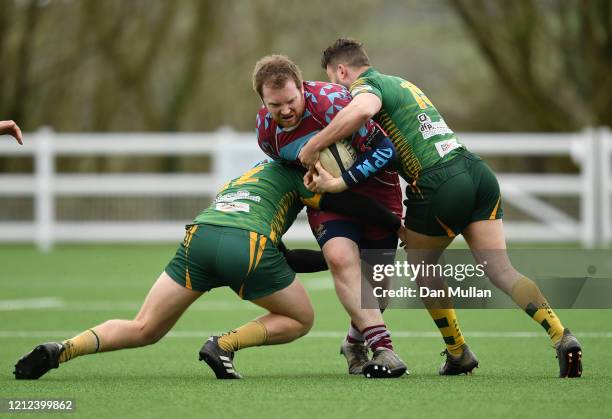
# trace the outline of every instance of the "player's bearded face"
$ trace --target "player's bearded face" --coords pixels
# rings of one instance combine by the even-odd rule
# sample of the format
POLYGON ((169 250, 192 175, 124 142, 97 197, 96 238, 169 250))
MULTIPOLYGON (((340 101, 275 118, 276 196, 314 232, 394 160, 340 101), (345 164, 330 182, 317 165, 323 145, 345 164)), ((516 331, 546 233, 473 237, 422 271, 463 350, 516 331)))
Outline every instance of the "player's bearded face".
POLYGON ((262 90, 262 97, 264 104, 278 125, 284 128, 288 128, 296 126, 301 121, 305 108, 305 103, 303 87, 301 86, 298 88, 293 80, 288 80, 282 88, 276 88, 264 84, 262 90))

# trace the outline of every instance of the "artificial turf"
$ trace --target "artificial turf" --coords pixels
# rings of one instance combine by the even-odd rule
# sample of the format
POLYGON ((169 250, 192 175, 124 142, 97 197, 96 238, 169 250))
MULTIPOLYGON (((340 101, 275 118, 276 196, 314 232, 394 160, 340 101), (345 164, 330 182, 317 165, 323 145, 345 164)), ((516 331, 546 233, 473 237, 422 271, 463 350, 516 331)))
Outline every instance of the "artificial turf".
POLYGON ((546 334, 519 310, 460 310, 459 321, 470 345, 480 359, 481 366, 473 376, 441 377, 437 375, 443 343, 425 310, 391 310, 384 314, 398 353, 408 363, 411 374, 395 380, 371 380, 346 374, 346 365, 337 352, 348 321, 335 296, 328 273, 300 275, 315 305, 316 319, 312 334, 288 345, 252 348, 237 352, 235 363, 245 380, 217 381, 206 365, 198 361, 196 354, 209 333, 230 330, 264 311, 240 300, 230 290, 220 289, 205 295, 186 312, 168 337, 149 347, 77 358, 36 381, 15 381, 12 375, 14 361, 38 343, 63 339, 110 318, 132 318, 149 288, 174 253, 174 245, 95 245, 59 247, 49 254, 41 254, 29 246, 0 246, 0 398, 74 398, 76 410, 67 417, 260 417, 307 418, 482 417, 605 417, 612 402, 612 358, 609 345, 612 341, 612 310, 558 310, 561 319, 577 334, 584 348, 584 377, 575 380, 557 379, 557 364, 546 334), (510 332, 528 332, 533 334, 514 335, 510 332))

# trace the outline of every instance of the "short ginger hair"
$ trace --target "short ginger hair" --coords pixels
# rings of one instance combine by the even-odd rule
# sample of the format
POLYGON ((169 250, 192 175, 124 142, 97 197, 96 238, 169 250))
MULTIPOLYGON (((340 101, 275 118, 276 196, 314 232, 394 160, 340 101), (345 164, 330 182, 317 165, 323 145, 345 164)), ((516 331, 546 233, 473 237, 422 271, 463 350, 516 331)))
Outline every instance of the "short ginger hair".
POLYGON ((301 88, 303 81, 301 71, 297 65, 290 60, 287 56, 274 54, 263 57, 255 64, 252 77, 253 89, 263 98, 262 90, 264 85, 268 85, 274 88, 282 88, 286 84, 287 80, 293 80, 298 88, 301 88))

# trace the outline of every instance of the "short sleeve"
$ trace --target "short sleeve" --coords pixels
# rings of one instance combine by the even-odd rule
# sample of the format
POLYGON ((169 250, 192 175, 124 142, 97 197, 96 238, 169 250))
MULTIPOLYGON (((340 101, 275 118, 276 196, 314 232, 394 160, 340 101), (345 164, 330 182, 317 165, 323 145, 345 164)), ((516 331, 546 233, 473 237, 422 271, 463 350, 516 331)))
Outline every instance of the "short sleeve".
POLYGON ((379 87, 375 81, 366 77, 361 77, 351 84, 350 88, 350 92, 353 98, 362 93, 371 93, 376 95, 382 102, 382 93, 379 87))

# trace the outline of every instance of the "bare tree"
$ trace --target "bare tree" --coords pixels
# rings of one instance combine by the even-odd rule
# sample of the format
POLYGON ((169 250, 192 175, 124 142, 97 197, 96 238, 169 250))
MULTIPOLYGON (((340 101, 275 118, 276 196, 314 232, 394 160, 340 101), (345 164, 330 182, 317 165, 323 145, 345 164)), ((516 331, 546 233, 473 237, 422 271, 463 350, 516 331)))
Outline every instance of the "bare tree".
MULTIPOLYGON (((4 110, 4 114, 10 118, 19 121, 24 120, 25 114, 25 101, 23 99, 28 97, 29 91, 28 81, 30 74, 32 61, 34 40, 39 20, 39 8, 37 0, 30 0, 25 7, 24 20, 21 30, 21 34, 17 48, 15 58, 15 70, 12 82, 13 88, 11 93, 7 92, 7 104, 4 110)), ((0 18, 0 23, 5 19, 0 18)))
POLYGON ((612 125, 612 55, 612 3, 608 0, 515 0, 511 1, 469 0, 450 0, 451 5, 465 24, 486 60, 511 97, 527 110, 529 115, 544 129, 559 131, 573 130, 590 125, 612 125))
POLYGON ((189 38, 186 44, 183 70, 174 82, 175 87, 165 110, 165 116, 162 128, 167 131, 175 131, 179 129, 180 121, 185 109, 193 95, 199 80, 203 78, 205 52, 213 42, 217 27, 215 8, 218 2, 211 0, 201 0, 196 3, 193 11, 195 16, 193 20, 189 38))

